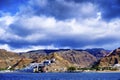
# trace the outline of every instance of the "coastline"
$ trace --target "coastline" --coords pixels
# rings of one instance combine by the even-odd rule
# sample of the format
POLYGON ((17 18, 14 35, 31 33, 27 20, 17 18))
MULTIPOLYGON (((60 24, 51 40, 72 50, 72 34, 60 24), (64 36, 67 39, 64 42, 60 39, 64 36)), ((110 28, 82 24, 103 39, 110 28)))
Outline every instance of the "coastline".
MULTIPOLYGON (((47 73, 120 73, 120 70, 116 71, 111 71, 105 70, 107 71, 75 71, 71 72, 67 71, 63 72, 44 72, 47 73)), ((9 70, 2 70, 4 71, 0 71, 0 73, 17 73, 15 72, 20 73, 25 73, 23 72, 15 71, 11 70, 13 71, 9 70)), ((31 72, 24 72, 27 73, 31 73, 31 72)), ((35 72, 32 72, 32 74, 33 73, 35 72)))
POLYGON ((120 73, 120 71, 97 71, 95 72, 102 73, 120 73))

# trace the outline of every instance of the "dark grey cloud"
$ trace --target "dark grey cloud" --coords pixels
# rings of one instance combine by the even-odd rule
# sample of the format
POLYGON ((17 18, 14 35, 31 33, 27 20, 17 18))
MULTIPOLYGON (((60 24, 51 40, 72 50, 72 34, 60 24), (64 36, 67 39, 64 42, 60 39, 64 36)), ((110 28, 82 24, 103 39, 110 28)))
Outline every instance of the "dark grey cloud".
POLYGON ((20 36, 25 37, 32 34, 34 32, 32 31, 24 28, 27 26, 23 27, 22 25, 19 25, 19 23, 17 24, 11 24, 10 26, 10 30, 9 28, 10 33, 16 34, 16 35, 20 36))
POLYGON ((93 4, 98 6, 99 11, 102 12, 102 18, 109 21, 110 20, 116 18, 120 18, 120 0, 113 0, 115 1, 111 0, 65 0, 68 1, 72 1, 78 3, 84 3, 89 2, 93 3, 93 4))
POLYGON ((84 18, 92 17, 94 16, 95 18, 96 14, 96 13, 93 12, 95 8, 95 6, 88 0, 83 1, 83 0, 78 1, 76 0, 77 1, 71 0, 43 0, 45 1, 41 0, 32 0, 28 3, 30 4, 28 9, 26 10, 27 9, 23 10, 22 14, 24 11, 26 15, 28 11, 28 15, 30 12, 31 14, 39 16, 42 15, 55 17, 57 19, 61 20, 73 18, 81 18, 79 17, 84 18), (84 7, 86 6, 85 10, 89 12, 87 13, 83 11, 86 11, 81 8, 85 8, 84 7), (93 11, 89 10, 89 9, 93 8, 93 11))
MULTIPOLYGON (((50 0, 52 1, 47 1, 49 2, 45 5, 47 6, 42 7, 38 5, 36 6, 37 5, 32 5, 32 6, 35 10, 35 14, 38 15, 44 14, 45 15, 49 16, 53 16, 57 18, 58 19, 64 19, 77 17, 81 17, 85 18, 91 16, 95 16, 95 14, 91 14, 91 12, 89 12, 89 16, 87 13, 87 15, 83 15, 85 14, 81 12, 83 11, 79 11, 79 8, 83 7, 81 5, 89 3, 92 3, 93 5, 98 7, 98 12, 99 10, 102 14, 102 18, 105 20, 111 20, 111 19, 120 17, 120 1, 118 0, 113 0, 115 1, 111 0, 50 0), (76 5, 79 4, 79 6, 76 5)), ((88 6, 87 4, 86 6, 88 6)), ((86 9, 87 11, 87 8, 86 9)))
MULTIPOLYGON (((86 4, 86 6, 90 6, 86 3, 90 3, 92 4, 96 7, 97 5, 97 10, 102 13, 102 18, 105 20, 111 20, 111 19, 120 17, 120 1, 118 0, 113 0, 115 1, 111 0, 25 0, 27 1, 23 0, 13 1, 9 0, 11 1, 5 0, 1 0, 0 4, 1 10, 13 13, 17 13, 14 11, 18 11, 19 5, 24 5, 26 8, 26 12, 24 9, 23 12, 20 14, 24 14, 22 13, 29 15, 27 14, 39 15, 37 16, 41 15, 52 16, 56 18, 61 20, 70 18, 76 18, 80 17, 85 18, 93 16, 97 15, 90 12, 89 11, 89 16, 88 14, 84 14, 83 12, 79 10, 82 6, 82 5, 86 4), (32 10, 28 8, 30 8, 31 6, 32 10)), ((87 7, 86 10, 89 10, 87 7)))

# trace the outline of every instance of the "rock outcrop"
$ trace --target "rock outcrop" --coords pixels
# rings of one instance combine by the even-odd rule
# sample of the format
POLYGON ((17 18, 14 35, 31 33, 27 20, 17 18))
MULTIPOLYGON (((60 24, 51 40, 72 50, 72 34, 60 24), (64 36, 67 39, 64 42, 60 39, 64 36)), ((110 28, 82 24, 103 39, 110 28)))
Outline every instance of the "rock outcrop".
POLYGON ((116 64, 120 63, 120 48, 116 49, 111 52, 110 53, 100 60, 98 66, 101 67, 105 67, 114 66, 116 64))
POLYGON ((108 54, 109 54, 110 50, 106 50, 102 48, 95 48, 91 49, 88 49, 84 50, 95 56, 98 60, 104 57, 108 54))
POLYGON ((55 52, 58 54, 65 60, 69 61, 70 63, 80 67, 89 67, 93 65, 95 61, 96 62, 97 61, 96 57, 95 57, 89 53, 85 51, 77 51, 73 50, 69 50, 67 51, 61 51, 55 52))
POLYGON ((7 51, 3 49, 0 49, 0 69, 18 69, 22 68, 30 63, 32 60, 30 59, 20 57, 17 53, 7 51))

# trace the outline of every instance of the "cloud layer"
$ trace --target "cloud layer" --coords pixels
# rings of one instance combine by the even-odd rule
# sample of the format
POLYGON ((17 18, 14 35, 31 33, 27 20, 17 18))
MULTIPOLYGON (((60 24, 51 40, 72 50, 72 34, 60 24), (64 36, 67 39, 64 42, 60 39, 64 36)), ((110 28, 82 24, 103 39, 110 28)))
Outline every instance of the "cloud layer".
POLYGON ((113 49, 117 47, 119 47, 120 41, 119 35, 120 31, 119 32, 120 26, 120 20, 119 15, 120 17, 118 10, 120 9, 119 2, 118 0, 113 1, 115 2, 102 1, 98 0, 96 3, 94 0, 43 0, 30 0, 26 3, 22 4, 16 7, 19 9, 14 15, 11 11, 6 12, 3 10, 0 11, 0 16, 1 14, 0 21, 0 47, 8 50, 12 50, 19 51, 44 48, 44 49, 61 48, 87 48, 100 47, 108 49, 113 49), (113 10, 114 11, 113 13, 109 12, 113 10), (107 3, 107 5, 103 4, 107 3), (110 9, 108 8, 111 7, 110 9))

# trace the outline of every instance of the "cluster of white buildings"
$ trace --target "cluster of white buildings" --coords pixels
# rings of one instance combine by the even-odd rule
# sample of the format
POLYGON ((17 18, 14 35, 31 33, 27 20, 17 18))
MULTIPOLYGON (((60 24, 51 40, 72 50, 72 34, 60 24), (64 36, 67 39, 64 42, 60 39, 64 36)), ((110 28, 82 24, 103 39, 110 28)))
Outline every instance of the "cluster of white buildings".
POLYGON ((51 65, 49 64, 55 63, 55 59, 50 59, 52 60, 45 60, 41 63, 32 63, 23 69, 22 70, 22 71, 29 72, 46 72, 45 67, 51 65))

